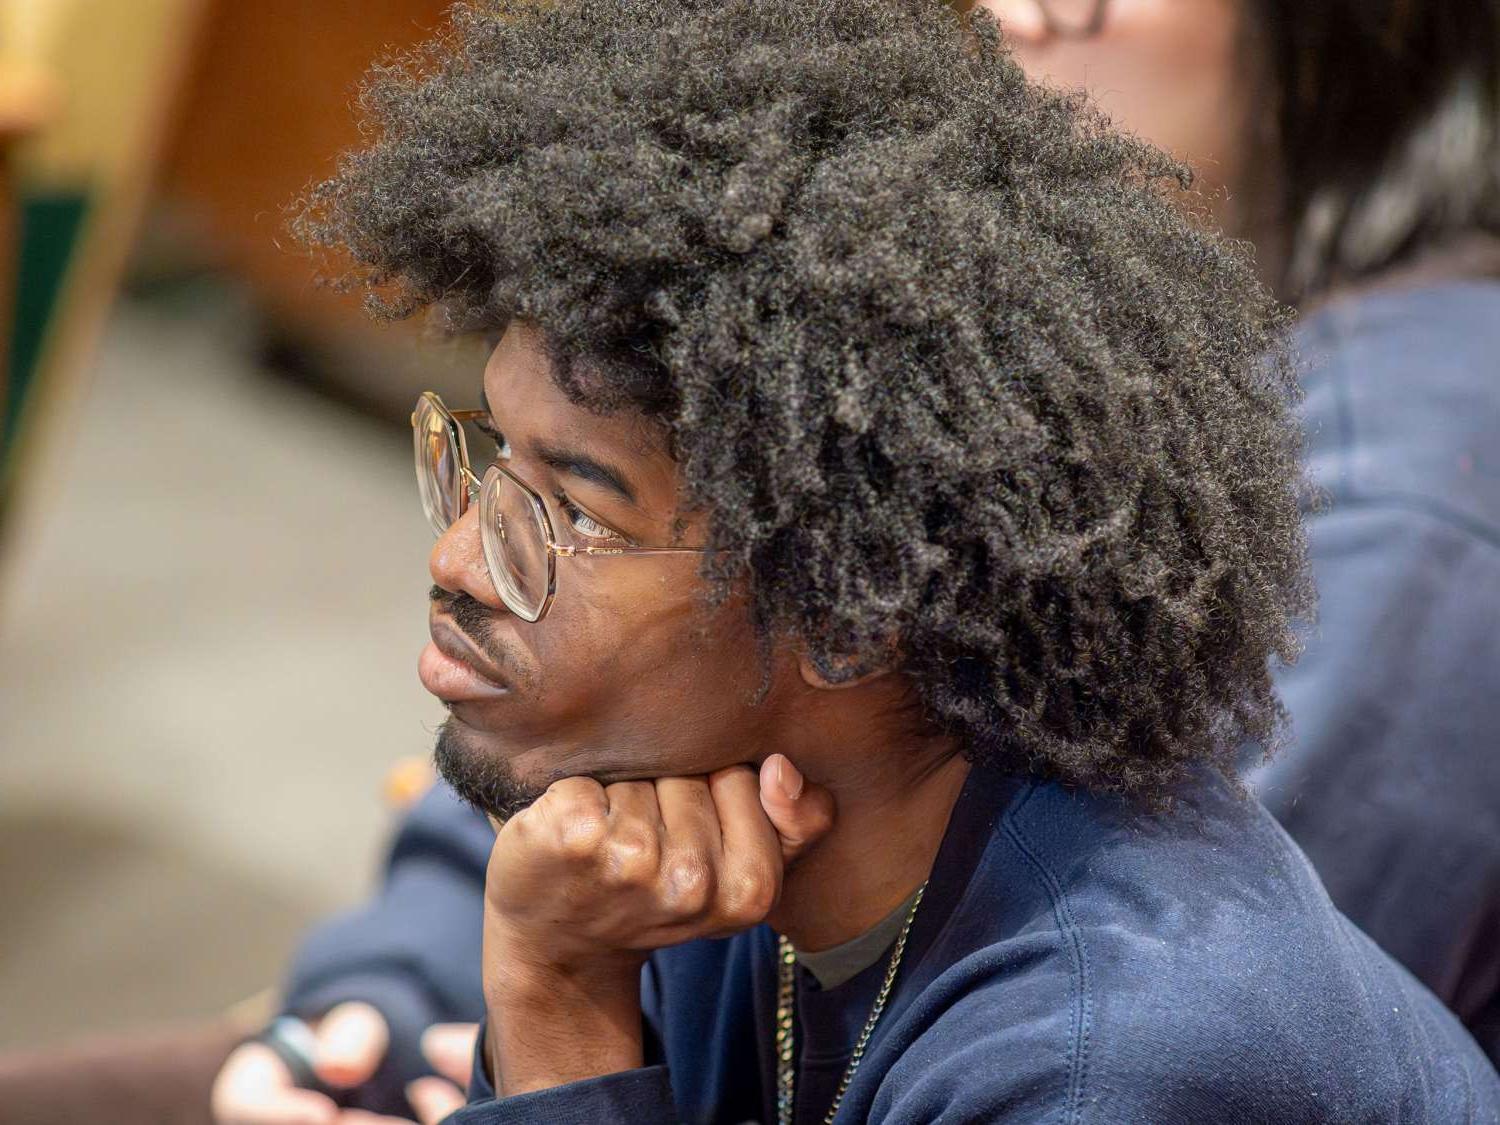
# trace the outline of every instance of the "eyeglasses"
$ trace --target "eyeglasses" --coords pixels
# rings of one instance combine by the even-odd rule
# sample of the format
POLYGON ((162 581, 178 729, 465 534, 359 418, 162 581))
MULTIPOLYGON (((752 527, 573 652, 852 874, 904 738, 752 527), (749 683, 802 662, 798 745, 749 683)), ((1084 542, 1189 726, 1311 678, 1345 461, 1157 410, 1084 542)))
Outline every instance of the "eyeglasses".
POLYGON ((436 535, 441 536, 463 515, 477 496, 482 546, 491 581, 507 609, 529 622, 539 621, 549 610, 556 593, 556 559, 565 558, 660 554, 703 554, 712 548, 569 544, 557 542, 549 512, 541 496, 507 467, 496 462, 487 467, 482 480, 471 470, 462 422, 477 422, 488 416, 484 410, 450 411, 434 392, 422 393, 411 416, 417 479, 423 508, 436 535))

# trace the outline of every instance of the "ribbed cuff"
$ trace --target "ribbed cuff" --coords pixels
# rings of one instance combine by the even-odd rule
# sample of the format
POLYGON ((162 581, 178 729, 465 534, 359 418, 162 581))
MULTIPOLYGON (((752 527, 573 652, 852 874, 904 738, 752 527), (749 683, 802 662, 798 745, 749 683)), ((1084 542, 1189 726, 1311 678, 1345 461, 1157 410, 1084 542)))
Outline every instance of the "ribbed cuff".
POLYGON ((624 1071, 497 1100, 478 1067, 471 1088, 471 1099, 486 1090, 489 1096, 476 1100, 446 1120, 452 1125, 521 1125, 525 1123, 552 1125, 670 1125, 678 1121, 667 1066, 651 1066, 624 1071))

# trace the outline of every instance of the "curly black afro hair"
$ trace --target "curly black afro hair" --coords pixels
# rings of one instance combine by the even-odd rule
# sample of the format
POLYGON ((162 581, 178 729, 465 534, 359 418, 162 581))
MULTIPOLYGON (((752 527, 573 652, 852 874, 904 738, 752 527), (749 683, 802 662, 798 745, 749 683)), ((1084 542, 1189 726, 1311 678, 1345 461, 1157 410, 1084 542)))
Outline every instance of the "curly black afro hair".
POLYGON ((711 516, 715 589, 745 577, 763 635, 796 637, 828 668, 896 651, 928 721, 977 759, 1088 786, 1155 795, 1197 760, 1229 765, 1242 739, 1274 743, 1282 721, 1267 662, 1296 656, 1295 620, 1307 607, 1294 385, 1282 345, 1284 319, 1239 248, 1195 227, 1179 204, 1188 173, 1160 152, 1115 132, 1088 102, 1028 83, 988 17, 962 18, 936 0, 496 0, 459 6, 437 40, 372 72, 361 94, 368 143, 304 199, 294 224, 305 241, 348 253, 377 313, 396 317, 436 304, 461 328, 496 330, 517 317, 545 331, 563 389, 596 410, 639 409, 669 428, 687 497, 711 516))

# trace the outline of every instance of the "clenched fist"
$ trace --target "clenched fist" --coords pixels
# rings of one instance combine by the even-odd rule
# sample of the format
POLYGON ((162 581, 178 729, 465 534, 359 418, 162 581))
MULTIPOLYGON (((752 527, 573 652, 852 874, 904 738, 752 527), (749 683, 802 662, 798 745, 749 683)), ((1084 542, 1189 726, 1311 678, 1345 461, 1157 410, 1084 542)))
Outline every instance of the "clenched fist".
POLYGON ((742 765, 704 776, 608 784, 581 778, 563 779, 499 830, 489 865, 486 891, 484 973, 490 1024, 487 1055, 501 1091, 508 1095, 642 1065, 639 971, 650 951, 699 938, 723 936, 760 924, 778 901, 785 867, 832 827, 834 808, 828 791, 807 783, 784 756, 772 755, 758 772, 742 765))

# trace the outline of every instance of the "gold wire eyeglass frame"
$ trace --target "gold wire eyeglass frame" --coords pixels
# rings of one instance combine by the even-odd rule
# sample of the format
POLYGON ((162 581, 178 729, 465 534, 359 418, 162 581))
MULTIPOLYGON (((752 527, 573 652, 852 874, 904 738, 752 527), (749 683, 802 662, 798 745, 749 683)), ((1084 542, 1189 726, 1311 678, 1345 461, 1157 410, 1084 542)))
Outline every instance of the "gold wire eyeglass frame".
POLYGON ((496 462, 488 466, 482 479, 472 471, 462 424, 487 419, 486 410, 451 411, 434 391, 424 391, 411 414, 419 494, 435 535, 440 536, 464 515, 476 498, 480 506, 481 541, 492 585, 509 610, 530 623, 544 618, 556 597, 556 560, 560 558, 695 554, 710 553, 714 548, 701 547, 618 545, 604 546, 559 544, 546 505, 539 493, 509 468, 496 462), (499 505, 500 490, 506 482, 514 486, 527 503, 545 546, 546 568, 544 594, 538 606, 531 606, 507 578, 506 562, 519 574, 521 568, 507 547, 499 505), (424 421, 433 416, 441 421, 458 468, 455 491, 448 496, 453 512, 452 517, 436 506, 428 490, 441 490, 441 482, 431 463, 424 421))

